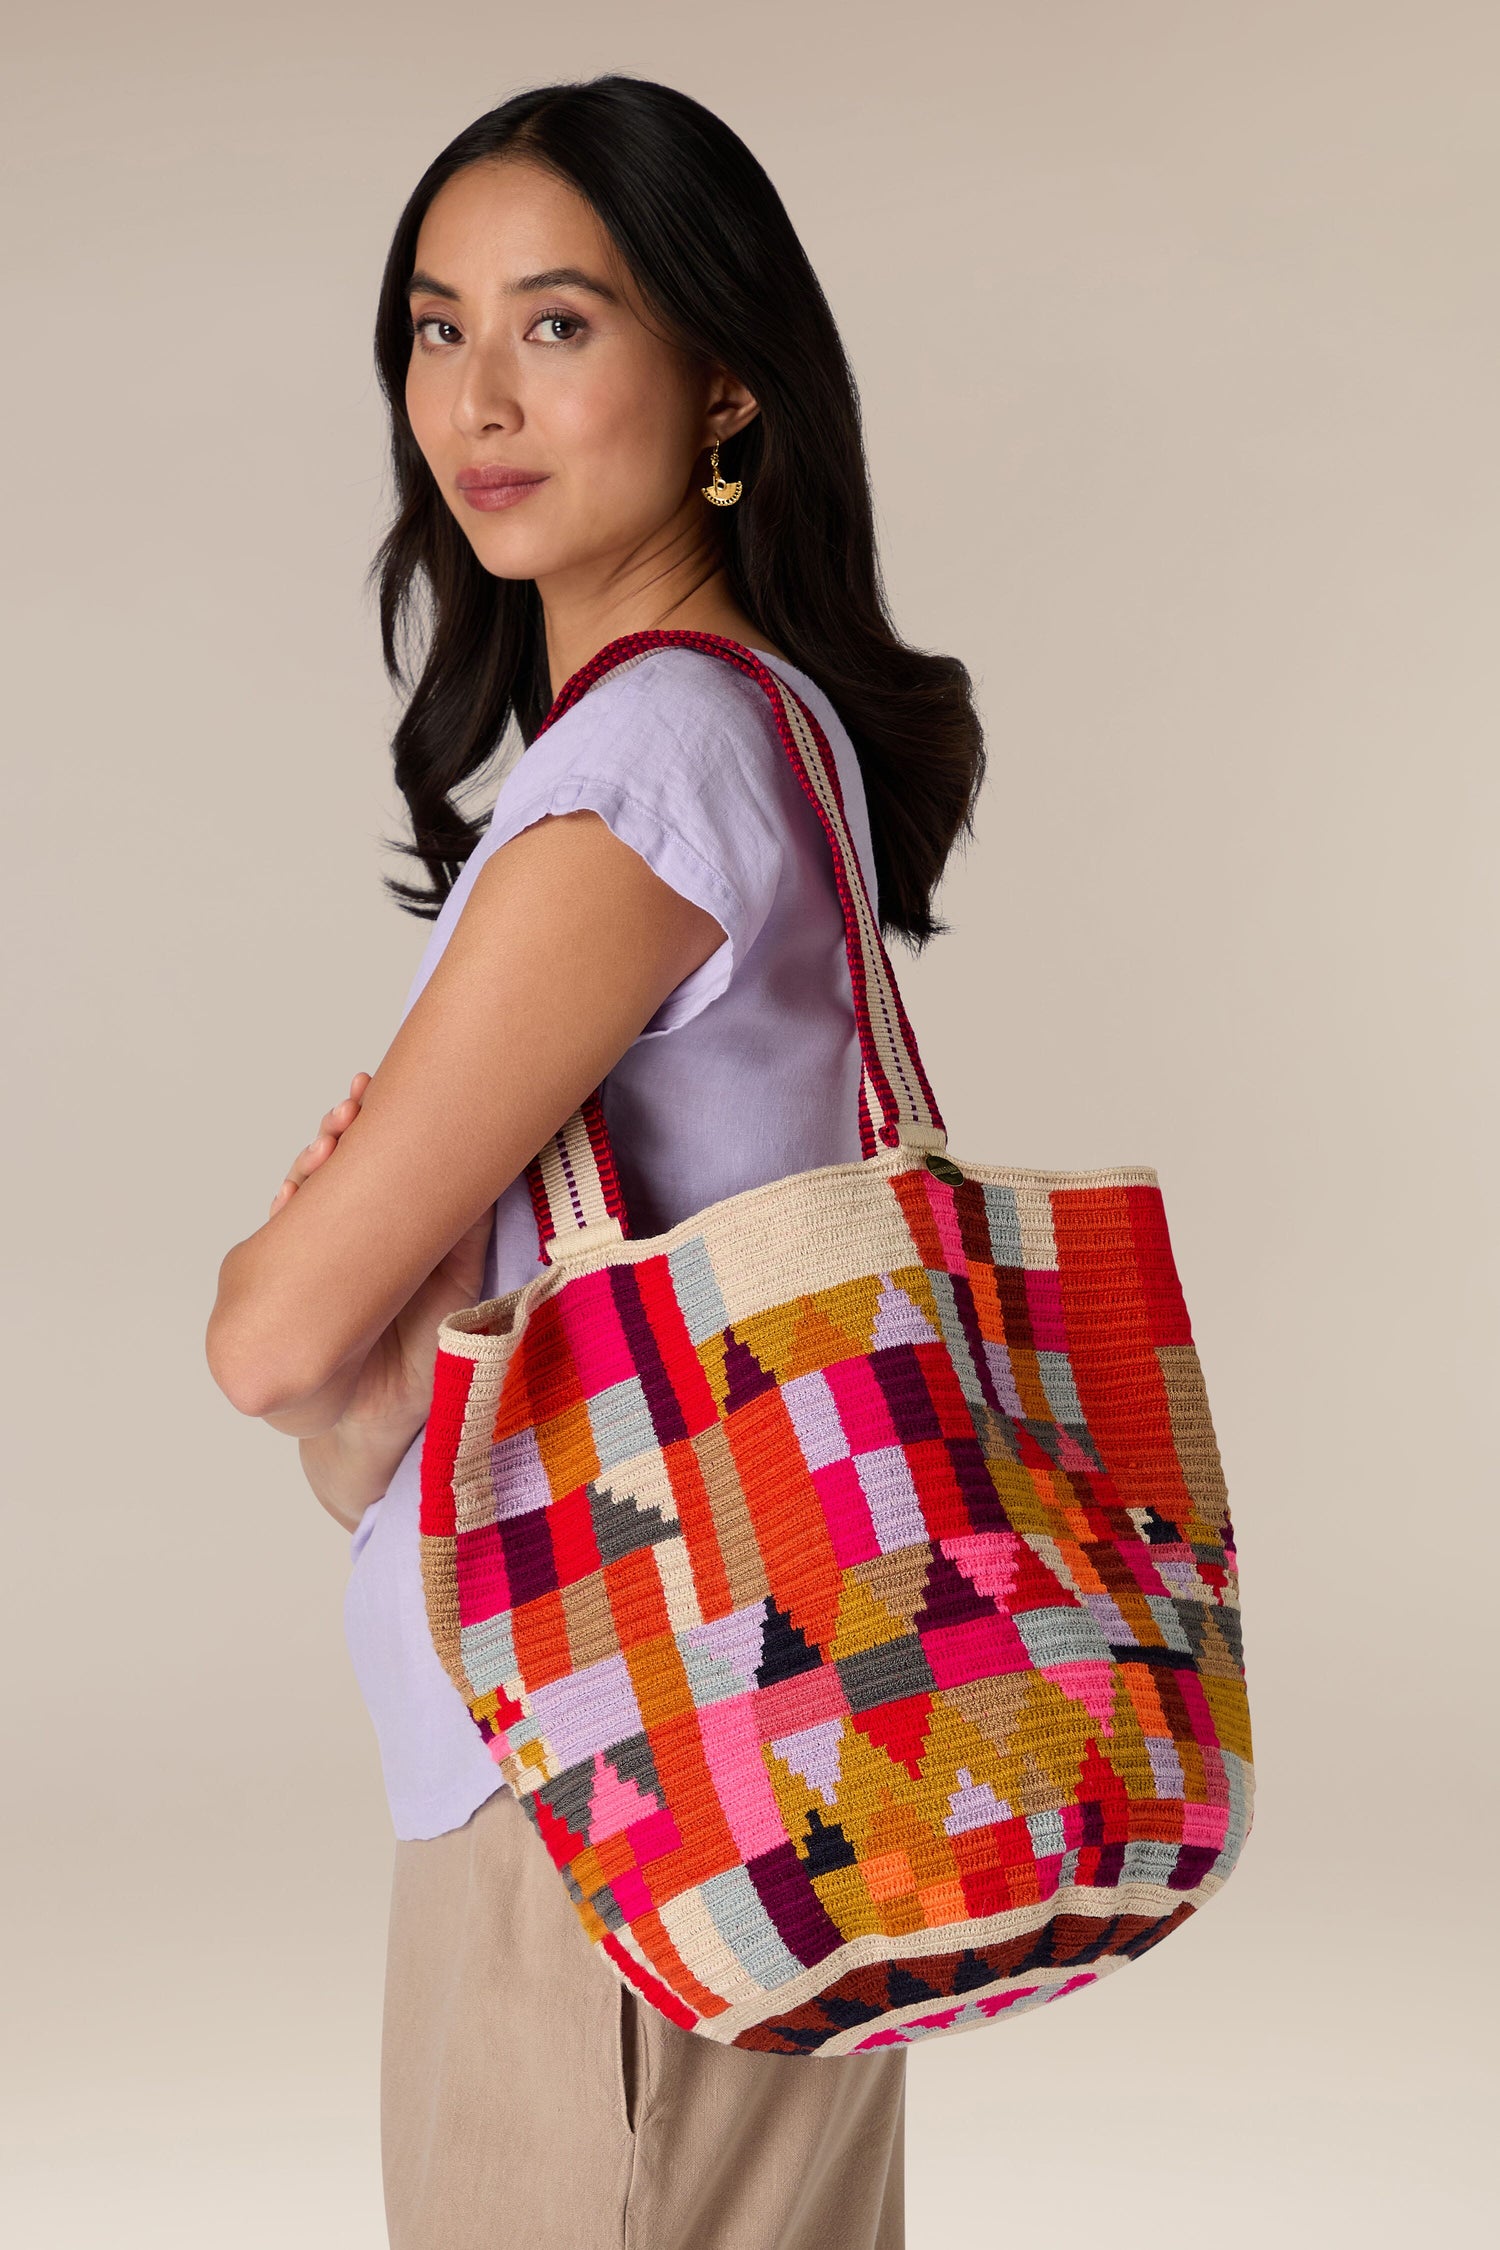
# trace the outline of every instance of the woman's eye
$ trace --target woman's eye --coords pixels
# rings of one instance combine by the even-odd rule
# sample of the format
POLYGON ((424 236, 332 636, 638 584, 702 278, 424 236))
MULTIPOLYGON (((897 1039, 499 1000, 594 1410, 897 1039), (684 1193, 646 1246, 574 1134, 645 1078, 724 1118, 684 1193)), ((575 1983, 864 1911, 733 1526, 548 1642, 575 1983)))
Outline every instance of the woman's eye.
POLYGON ((554 330, 553 334, 542 340, 552 343, 567 343, 574 340, 573 334, 560 335, 554 332, 560 328, 576 332, 582 330, 586 324, 579 317, 561 312, 541 314, 533 324, 533 330, 540 328, 554 330))
POLYGON ((433 328, 445 328, 457 333, 456 324, 439 316, 426 316, 413 322, 413 330, 423 349, 432 350, 440 347, 426 339, 423 332, 433 328))

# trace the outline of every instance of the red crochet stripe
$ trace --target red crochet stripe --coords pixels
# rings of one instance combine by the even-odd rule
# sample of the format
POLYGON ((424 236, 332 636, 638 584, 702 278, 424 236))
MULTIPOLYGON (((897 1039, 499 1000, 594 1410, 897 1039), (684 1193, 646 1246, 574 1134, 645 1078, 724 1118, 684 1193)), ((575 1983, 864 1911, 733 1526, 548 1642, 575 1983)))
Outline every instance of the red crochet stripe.
POLYGON ((420 1466, 419 1526, 423 1537, 453 1537, 456 1530, 455 1500, 452 1479, 474 1373, 474 1361, 439 1350, 436 1357, 433 1394, 426 1424, 420 1466))
POLYGON ((690 2008, 672 1991, 642 1967, 611 1932, 606 1931, 598 1941, 628 1981, 640 1989, 653 2006, 682 2028, 692 2030, 699 2020, 695 2011, 690 2008))

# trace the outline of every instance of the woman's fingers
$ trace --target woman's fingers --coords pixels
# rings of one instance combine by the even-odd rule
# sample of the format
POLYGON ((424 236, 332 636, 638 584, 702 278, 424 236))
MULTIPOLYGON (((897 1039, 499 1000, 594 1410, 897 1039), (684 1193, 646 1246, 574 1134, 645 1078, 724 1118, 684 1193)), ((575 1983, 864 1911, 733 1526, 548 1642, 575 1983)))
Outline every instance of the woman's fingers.
POLYGON ((332 1153, 337 1144, 340 1131, 325 1127, 297 1157, 288 1171, 271 1205, 272 1216, 290 1197, 332 1153))
POLYGON ((324 1116, 318 1133, 293 1163, 271 1203, 269 1215, 274 1216, 313 1172, 331 1155, 341 1136, 359 1112, 364 1093, 371 1081, 371 1073, 361 1071, 355 1074, 351 1084, 351 1093, 324 1116))
POLYGON ((351 1093, 325 1115, 321 1129, 324 1134, 332 1133, 336 1135, 346 1129, 360 1109, 364 1092, 370 1082, 370 1073, 362 1072, 351 1082, 351 1093))

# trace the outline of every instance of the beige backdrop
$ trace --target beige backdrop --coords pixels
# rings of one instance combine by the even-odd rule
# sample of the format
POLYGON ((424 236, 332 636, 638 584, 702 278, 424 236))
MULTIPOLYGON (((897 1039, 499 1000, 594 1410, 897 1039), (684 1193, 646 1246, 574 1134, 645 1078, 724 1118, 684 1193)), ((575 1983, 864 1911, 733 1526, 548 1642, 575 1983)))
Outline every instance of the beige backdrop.
POLYGON ((20 2250, 374 2250, 382 2243, 375 2121, 378 2018, 390 1837, 374 1745, 340 1639, 346 1540, 301 1486, 293 1444, 234 1414, 207 1378, 201 1339, 222 1251, 253 1228, 319 1115, 389 1043, 425 930, 382 899, 390 704, 360 577, 383 520, 383 431, 368 334, 387 237, 410 185, 453 131, 521 85, 615 67, 668 79, 715 105, 768 164, 826 286, 861 379, 893 607, 909 638, 961 654, 977 676, 993 757, 976 843, 941 894, 954 934, 898 965, 957 1152, 992 1163, 1157 1165, 1216 1415, 1240 1539, 1260 1802, 1237 1878, 1170 1946, 1078 2003, 913 2054, 910 2141, 912 2247, 1468 2242, 1488 2219, 1494 1750, 1478 1715, 1493 1669, 1495 771, 1500 15, 1488 0, 926 0, 505 4, 92 0, 12 26, 0 157, 12 196, 5 602, 11 1076, 3 1116, 11 1256, 5 1601, 8 2240, 20 2250))

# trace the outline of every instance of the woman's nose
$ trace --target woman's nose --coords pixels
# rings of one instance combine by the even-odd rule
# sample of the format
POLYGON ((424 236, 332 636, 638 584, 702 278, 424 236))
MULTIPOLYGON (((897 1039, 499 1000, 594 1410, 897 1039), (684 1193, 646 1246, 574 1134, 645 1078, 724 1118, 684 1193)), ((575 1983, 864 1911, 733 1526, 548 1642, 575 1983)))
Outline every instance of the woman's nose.
POLYGON ((462 375, 453 399, 453 423, 465 436, 477 436, 490 429, 516 430, 523 418, 508 354, 472 349, 465 356, 462 375))

